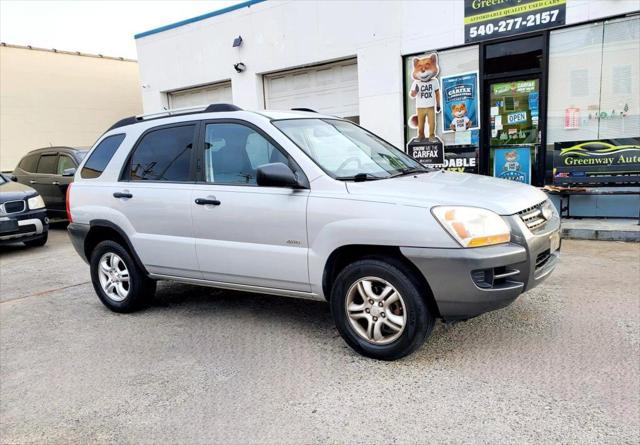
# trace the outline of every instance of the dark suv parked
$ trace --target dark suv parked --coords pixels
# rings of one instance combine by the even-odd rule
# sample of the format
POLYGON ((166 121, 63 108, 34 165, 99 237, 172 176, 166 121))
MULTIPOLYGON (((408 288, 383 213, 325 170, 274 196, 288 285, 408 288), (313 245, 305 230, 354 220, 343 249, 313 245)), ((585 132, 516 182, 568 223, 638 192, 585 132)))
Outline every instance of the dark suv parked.
POLYGON ((0 174, 0 245, 21 242, 28 246, 42 246, 47 242, 49 221, 47 217, 44 203, 40 195, 32 188, 14 181, 10 175, 0 174))
POLYGON ((86 148, 62 147, 50 147, 33 150, 23 157, 13 173, 19 182, 33 187, 44 199, 49 215, 55 217, 66 217, 66 191, 68 186, 72 181, 78 165, 87 152, 86 148))

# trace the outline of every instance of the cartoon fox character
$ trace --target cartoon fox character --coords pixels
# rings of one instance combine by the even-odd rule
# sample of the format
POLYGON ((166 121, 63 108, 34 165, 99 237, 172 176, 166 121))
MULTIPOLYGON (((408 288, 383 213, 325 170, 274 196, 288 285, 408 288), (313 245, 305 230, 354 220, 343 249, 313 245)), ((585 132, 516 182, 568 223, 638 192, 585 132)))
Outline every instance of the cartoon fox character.
POLYGON ((520 164, 518 161, 518 155, 516 151, 510 151, 505 154, 505 163, 502 171, 520 171, 520 164))
POLYGON ((438 57, 435 52, 424 57, 413 59, 413 71, 412 75, 413 81, 410 91, 410 97, 415 99, 416 103, 416 114, 411 116, 409 120, 409 126, 413 128, 417 128, 417 135, 418 139, 425 139, 425 120, 429 128, 429 141, 435 141, 435 129, 436 113, 440 112, 440 86, 437 78, 439 71, 438 57))
POLYGON ((470 119, 466 116, 467 112, 466 103, 460 103, 458 104, 452 104, 451 109, 453 116, 452 121, 450 125, 450 129, 454 131, 465 131, 469 129, 471 125, 470 119))

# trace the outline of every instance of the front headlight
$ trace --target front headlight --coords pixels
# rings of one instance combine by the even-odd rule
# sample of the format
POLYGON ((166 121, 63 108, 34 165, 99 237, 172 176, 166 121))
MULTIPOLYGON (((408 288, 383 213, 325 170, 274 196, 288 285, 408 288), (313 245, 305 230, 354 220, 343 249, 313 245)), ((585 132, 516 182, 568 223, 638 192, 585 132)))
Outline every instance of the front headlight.
POLYGON ((541 207, 541 211, 543 216, 547 221, 551 219, 555 216, 556 212, 556 208, 555 207, 551 202, 550 200, 546 200, 542 205, 541 207))
POLYGON ((44 208, 45 204, 41 196, 39 195, 35 195, 37 196, 32 197, 27 200, 28 207, 32 210, 44 208))
POLYGON ((461 207, 439 206, 431 209, 432 213, 445 229, 459 242, 462 247, 476 247, 493 245, 508 242, 510 239, 510 228, 503 218, 497 214, 487 209, 471 207, 461 207))

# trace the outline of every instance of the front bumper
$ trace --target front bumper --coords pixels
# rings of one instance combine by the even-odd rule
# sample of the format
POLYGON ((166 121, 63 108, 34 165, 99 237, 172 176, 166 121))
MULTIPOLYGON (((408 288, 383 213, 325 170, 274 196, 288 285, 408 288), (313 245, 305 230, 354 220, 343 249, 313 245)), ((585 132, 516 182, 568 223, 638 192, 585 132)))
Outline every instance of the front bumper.
POLYGON ((0 245, 26 241, 30 241, 39 237, 48 231, 49 224, 49 220, 46 214, 46 209, 39 209, 19 213, 0 216, 0 222, 5 223, 0 225, 6 228, 0 230, 0 245), (7 228, 4 226, 12 226, 7 228))
POLYGON ((507 306, 522 293, 538 285, 548 277, 557 264, 559 256, 560 230, 560 219, 556 214, 541 228, 536 229, 534 233, 529 230, 517 214, 506 218, 511 226, 512 236, 511 243, 487 247, 444 249, 404 247, 400 250, 422 272, 430 287, 442 318, 448 321, 468 319, 486 312, 507 306))

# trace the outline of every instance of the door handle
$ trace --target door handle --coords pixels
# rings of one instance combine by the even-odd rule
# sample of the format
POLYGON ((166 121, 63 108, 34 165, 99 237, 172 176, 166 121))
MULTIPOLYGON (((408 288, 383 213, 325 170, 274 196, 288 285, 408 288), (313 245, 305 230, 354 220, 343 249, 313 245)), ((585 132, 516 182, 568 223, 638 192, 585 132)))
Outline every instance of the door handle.
POLYGON ((58 181, 54 181, 53 180, 52 185, 60 185, 60 182, 58 181))
POLYGON ((215 199, 211 199, 197 198, 196 200, 195 198, 195 203, 199 205, 212 205, 217 206, 221 204, 221 201, 215 199))
POLYGON ((34 180, 29 180, 29 183, 31 184, 35 184, 38 182, 34 180))
POLYGON ((126 192, 117 192, 113 193, 113 195, 114 198, 131 198, 134 196, 130 193, 126 192))

